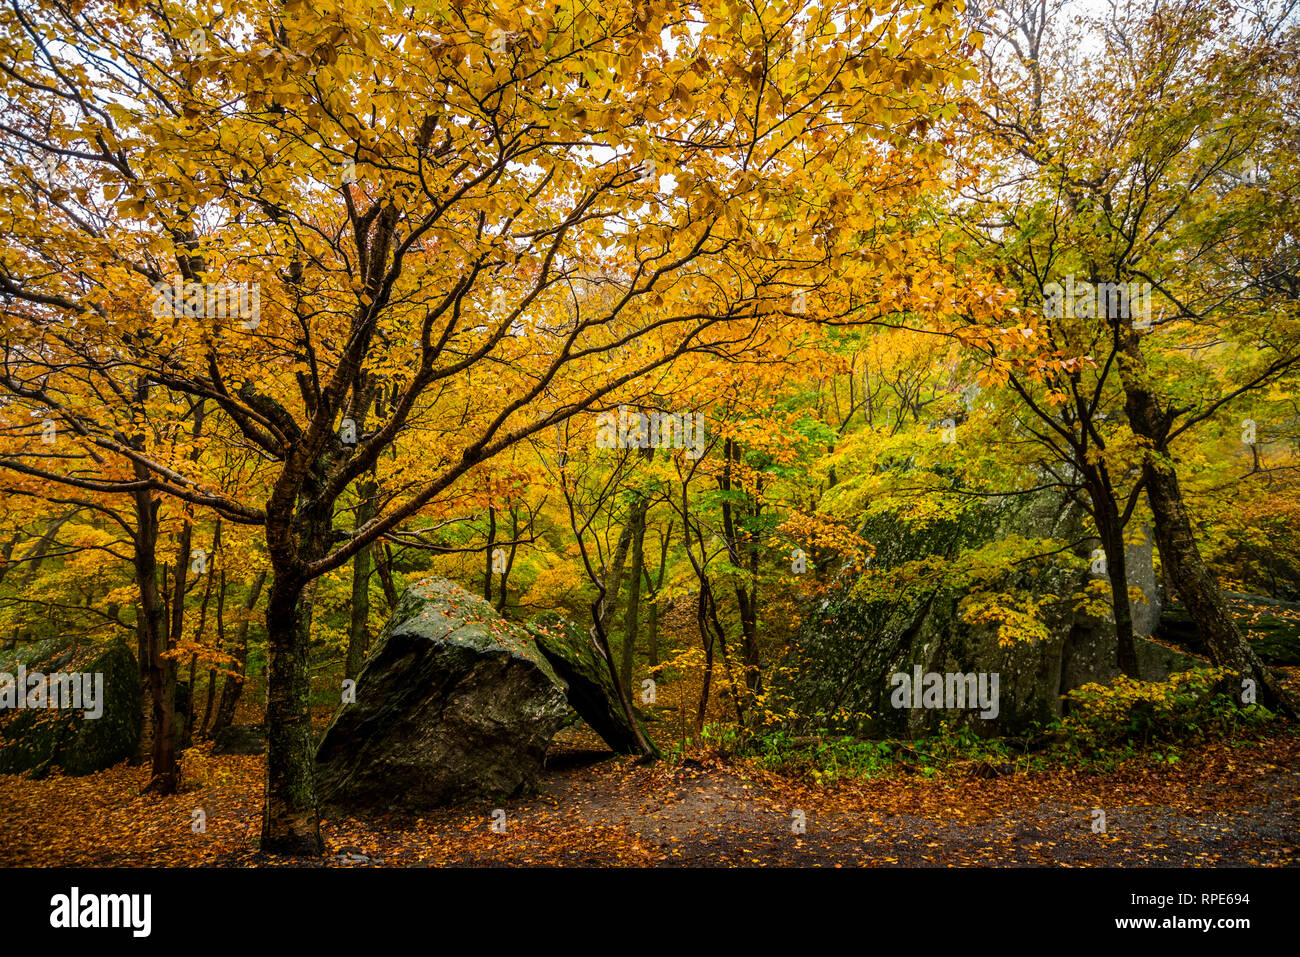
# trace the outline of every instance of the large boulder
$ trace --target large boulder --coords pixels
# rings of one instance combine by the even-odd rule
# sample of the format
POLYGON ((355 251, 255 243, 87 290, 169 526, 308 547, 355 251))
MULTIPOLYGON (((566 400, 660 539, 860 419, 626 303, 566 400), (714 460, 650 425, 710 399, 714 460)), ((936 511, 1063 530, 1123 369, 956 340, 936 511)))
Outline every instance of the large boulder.
POLYGON ((71 775, 85 775, 133 757, 142 728, 142 695, 137 660, 121 638, 103 644, 74 644, 55 638, 0 653, 0 773, 30 772, 38 778, 56 766, 71 775))
MULTIPOLYGON (((1264 663, 1271 666, 1300 666, 1300 603, 1289 602, 1259 595, 1239 593, 1225 593, 1224 598, 1239 628, 1264 663)), ((1156 637, 1197 654, 1208 653, 1199 632, 1183 604, 1174 602, 1166 607, 1160 616, 1156 637)))
POLYGON ((1138 588, 1144 598, 1130 603, 1134 632, 1137 637, 1150 638, 1155 634, 1163 607, 1163 598, 1157 579, 1154 563, 1154 530, 1147 524, 1138 534, 1138 540, 1127 543, 1125 561, 1127 577, 1131 587, 1138 588))
POLYGON ((217 731, 213 739, 212 754, 217 755, 260 755, 266 752, 267 739, 265 727, 260 725, 231 725, 217 731))
MULTIPOLYGON (((1118 675, 1113 620, 1100 597, 1108 588, 1089 590, 1091 546, 1080 518, 1068 504, 1041 496, 987 506, 958 517, 912 526, 894 516, 877 516, 862 529, 877 548, 866 576, 836 580, 823 600, 808 611, 772 690, 772 711, 791 715, 801 725, 869 736, 917 736, 935 732, 942 722, 989 735, 1023 733, 1062 714, 1064 693, 1089 682, 1110 682, 1118 675), (1078 542, 1077 551, 1061 550, 1061 542, 1078 542)), ((1203 662, 1140 636, 1136 641, 1141 678, 1157 682, 1203 662)))
MULTIPOLYGON (((614 751, 624 754, 638 753, 635 730, 624 714, 607 662, 589 633, 557 613, 545 612, 533 618, 527 626, 540 650, 566 685, 568 702, 578 714, 614 751)), ((642 720, 641 733, 646 739, 643 716, 637 714, 642 720)))
POLYGON ((354 702, 341 705, 325 731, 316 752, 317 789, 323 805, 345 811, 417 810, 468 800, 514 796, 535 789, 549 743, 567 716, 564 687, 526 630, 502 620, 489 603, 444 579, 430 578, 410 586, 403 595, 358 676, 354 702))

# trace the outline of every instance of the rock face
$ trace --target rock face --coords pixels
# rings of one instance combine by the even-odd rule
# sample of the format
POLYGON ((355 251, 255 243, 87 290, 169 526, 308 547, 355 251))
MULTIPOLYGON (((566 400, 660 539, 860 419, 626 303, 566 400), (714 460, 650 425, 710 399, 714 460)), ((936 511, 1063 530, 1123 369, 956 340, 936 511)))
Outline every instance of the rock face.
MULTIPOLYGON (((941 722, 989 735, 1022 733, 1061 714, 1063 694, 1088 682, 1108 682, 1118 675, 1112 619, 1077 609, 1089 577, 1088 547, 1049 557, 1062 541, 1079 541, 1084 537, 1079 517, 1057 500, 1030 499, 1024 504, 992 507, 972 516, 935 522, 919 531, 886 516, 864 529, 877 550, 870 567, 901 572, 905 587, 873 588, 870 579, 837 581, 826 599, 807 612, 786 663, 793 666, 773 688, 773 708, 795 714, 805 725, 867 736, 915 736, 936 732, 941 722), (1044 557, 1021 561, 1002 572, 962 575, 948 565, 961 551, 995 543, 1005 547, 1013 535, 1025 542, 1024 553, 1044 557), (1042 633, 1019 640, 1026 631, 1013 622, 999 632, 1001 622, 968 605, 981 592, 992 596, 989 605, 1007 607, 1007 596, 1057 596, 1041 607, 1042 633), (1035 546, 1035 539, 1057 539, 1056 545, 1035 546), (927 700, 923 689, 943 688, 927 700), (977 703, 981 689, 987 705, 977 703)), ((1141 678, 1157 681, 1203 662, 1140 637, 1137 646, 1141 678)))
POLYGON ((527 626, 539 649, 566 685, 569 704, 582 718, 614 751, 624 754, 636 753, 635 732, 624 715, 607 665, 589 634, 559 614, 548 612, 535 617, 527 626))
MULTIPOLYGON (((1271 666, 1300 666, 1300 603, 1283 601, 1260 595, 1232 593, 1225 593, 1224 597, 1238 627, 1264 663, 1271 666)), ((1184 607, 1179 603, 1170 603, 1160 616, 1156 637, 1197 654, 1205 654, 1199 633, 1184 607)))
POLYGON ((517 795, 535 788, 549 742, 568 714, 563 686, 527 631, 502 620, 490 604, 446 580, 434 578, 414 584, 405 592, 356 680, 355 703, 342 704, 323 735, 316 754, 318 792, 323 805, 345 811, 417 810, 467 800, 517 795))
POLYGON ((1134 632, 1137 637, 1150 638, 1155 634, 1162 611, 1162 598, 1154 566, 1154 531, 1149 525, 1141 529, 1141 540, 1126 545, 1125 565, 1130 586, 1139 588, 1146 600, 1130 602, 1134 632))
POLYGON ((142 727, 142 697, 137 660, 121 639, 105 644, 72 645, 61 639, 52 639, 0 653, 0 762, 0 773, 30 772, 39 778, 56 766, 73 775, 84 775, 106 768, 133 756, 142 727), (80 686, 68 706, 51 706, 68 704, 64 692, 71 691, 74 676, 80 686), (21 673, 25 687, 19 687, 17 681, 21 673))
POLYGON ((267 741, 265 727, 257 725, 232 725, 219 730, 214 738, 212 753, 216 755, 260 755, 266 752, 267 741))

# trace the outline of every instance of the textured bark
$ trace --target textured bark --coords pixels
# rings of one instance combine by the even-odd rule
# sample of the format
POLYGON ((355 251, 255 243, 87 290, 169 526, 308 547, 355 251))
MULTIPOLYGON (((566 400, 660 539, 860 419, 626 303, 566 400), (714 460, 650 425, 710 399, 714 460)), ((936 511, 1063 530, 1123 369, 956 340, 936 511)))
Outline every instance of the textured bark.
POLYGON ((167 601, 167 572, 163 570, 163 587, 158 594, 162 601, 159 617, 160 622, 150 649, 150 694, 153 714, 152 775, 145 792, 164 795, 173 794, 179 790, 180 772, 177 749, 178 728, 176 708, 177 686, 177 662, 165 653, 170 651, 184 621, 184 594, 191 552, 192 524, 187 520, 183 524, 177 545, 173 567, 170 607, 167 601))
POLYGON ((1194 621, 1213 662, 1236 672, 1243 679, 1255 682, 1258 703, 1293 716, 1300 716, 1276 677, 1263 664, 1238 629, 1214 577, 1202 559, 1167 446, 1173 418, 1161 405, 1153 390, 1137 336, 1129 330, 1120 369, 1125 392, 1125 408, 1133 432, 1150 443, 1143 462, 1143 474, 1154 521, 1156 542, 1161 562, 1178 595, 1194 621))
POLYGON ((385 543, 376 541, 373 548, 376 569, 379 575, 387 609, 390 613, 397 607, 398 597, 391 570, 391 556, 385 543))
MULTIPOLYGON (((216 610, 216 646, 219 651, 224 651, 226 644, 225 609, 228 586, 226 571, 223 563, 220 572, 220 585, 218 591, 216 610)), ((203 720, 200 727, 200 736, 206 738, 210 737, 210 730, 216 698, 216 692, 218 672, 215 663, 209 670, 207 681, 207 689, 203 720)))
POLYGON ((309 654, 314 592, 320 578, 308 578, 304 566, 328 553, 332 534, 334 502, 320 500, 319 464, 306 476, 290 521, 268 507, 268 550, 272 566, 272 578, 267 610, 267 745, 266 798, 261 836, 262 853, 318 856, 326 850, 320 831, 315 789, 314 752, 309 704, 310 686, 309 654))
POLYGON ((263 854, 318 855, 324 852, 316 803, 309 700, 310 596, 302 580, 273 580, 267 609, 268 661, 266 796, 263 820, 261 847, 263 854))
POLYGON ((239 699, 246 681, 248 644, 248 634, 252 618, 251 613, 255 607, 268 576, 267 571, 261 571, 253 581, 241 609, 243 613, 237 629, 234 647, 232 653, 235 659, 231 669, 234 673, 227 675, 223 684, 221 697, 210 733, 213 737, 222 730, 231 726, 239 699))
POLYGON ((1213 576, 1201 557, 1174 469, 1149 460, 1145 467, 1148 497, 1155 520, 1155 534, 1163 565, 1167 567, 1179 596, 1201 635, 1213 662, 1255 682, 1257 700, 1268 707, 1298 717, 1296 708, 1274 674, 1262 662, 1240 632, 1213 576))
POLYGON ((633 521, 630 519, 622 528, 615 550, 600 603, 599 622, 602 633, 607 634, 610 624, 614 619, 622 583, 624 569, 634 529, 633 521))
POLYGON ((1128 589, 1127 555, 1123 538, 1123 527, 1114 498, 1093 493, 1094 514, 1107 564, 1107 575, 1111 591, 1112 605, 1116 637, 1117 663, 1122 674, 1135 679, 1140 678, 1134 638, 1132 609, 1128 589))
MULTIPOLYGON (((200 609, 199 619, 194 632, 194 641, 196 645, 201 642, 207 619, 211 596, 213 592, 215 581, 215 568, 220 550, 221 536, 221 521, 219 516, 216 521, 211 553, 212 561, 204 577, 204 591, 200 609)), ((186 704, 181 750, 188 748, 192 744, 195 713, 197 652, 190 655, 188 680, 189 694, 186 704)), ((209 689, 209 710, 211 701, 211 683, 209 689)))
MULTIPOLYGON (((369 643, 368 625, 370 612, 369 589, 373 551, 368 548, 359 551, 353 559, 353 568, 348 641, 345 665, 345 677, 354 679, 360 672, 369 643)), ((358 504, 354 528, 360 528, 374 517, 376 486, 372 479, 361 484, 359 491, 362 500, 358 504)))
POLYGON ((633 526, 630 576, 625 616, 624 634, 622 643, 621 678, 624 685, 631 689, 634 664, 635 648, 638 635, 640 606, 641 582, 643 571, 643 546, 646 527, 647 501, 641 497, 633 509, 632 522, 633 526))
MULTIPOLYGON (((737 526, 732 505, 728 497, 724 495, 721 508, 724 534, 731 563, 738 568, 745 568, 749 576, 749 587, 737 582, 734 590, 737 601, 742 629, 742 661, 746 686, 752 698, 760 692, 759 652, 757 634, 758 578, 759 554, 751 535, 737 526)), ((738 461, 740 452, 733 440, 728 439, 724 444, 725 466, 719 485, 724 493, 731 493, 735 488, 732 481, 732 461, 738 461)), ((749 517, 757 519, 761 505, 755 500, 749 517)), ((746 494, 747 501, 752 498, 746 494)))
POLYGON ((488 524, 487 543, 485 551, 484 583, 483 590, 483 598, 491 603, 493 599, 493 555, 496 536, 495 537, 496 528, 495 509, 490 507, 488 511, 488 524))

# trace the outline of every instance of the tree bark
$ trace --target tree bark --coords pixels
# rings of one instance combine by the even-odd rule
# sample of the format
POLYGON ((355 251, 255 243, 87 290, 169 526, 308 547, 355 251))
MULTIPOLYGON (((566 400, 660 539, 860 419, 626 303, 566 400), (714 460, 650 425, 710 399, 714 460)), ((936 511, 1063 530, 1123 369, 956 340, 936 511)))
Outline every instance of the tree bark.
MULTIPOLYGON (((1125 391, 1125 407, 1133 433, 1149 441, 1142 466, 1161 562, 1208 649, 1213 663, 1231 670, 1254 683, 1258 703, 1294 717, 1300 717, 1296 707, 1271 671, 1265 667, 1240 632, 1213 576, 1202 558, 1182 496, 1179 480, 1168 451, 1168 439, 1173 417, 1161 407, 1149 383, 1149 375, 1135 332, 1128 331, 1120 373, 1125 391)), ((1235 697, 1241 702, 1240 689, 1235 697)))
MULTIPOLYGON (((353 559, 353 568, 348 642, 344 673, 346 678, 355 679, 361 669, 368 646, 369 596, 369 586, 373 550, 367 548, 359 551, 353 559)), ((374 517, 376 486, 372 479, 359 484, 361 500, 358 504, 354 528, 360 528, 374 517)))
MULTIPOLYGON (((179 788, 180 773, 172 731, 175 705, 174 676, 168 676, 168 662, 163 657, 167 641, 167 626, 159 589, 157 555, 159 502, 146 489, 132 493, 137 520, 134 547, 134 568, 140 603, 137 613, 137 631, 143 652, 141 662, 144 679, 145 720, 139 748, 148 755, 151 764, 150 777, 146 790, 161 794, 174 794, 179 788)), ((142 467, 137 470, 138 475, 143 473, 142 467)))
MULTIPOLYGON (((151 776, 145 792, 169 795, 179 791, 180 771, 175 745, 175 663, 163 655, 169 648, 169 628, 158 580, 157 552, 159 503, 146 490, 134 493, 138 523, 135 554, 136 578, 141 601, 137 625, 145 630, 146 662, 149 713, 148 740, 151 763, 151 776)), ((141 467, 136 474, 144 473, 141 467)))
POLYGON ((268 506, 267 539, 272 575, 267 611, 267 746, 266 797, 260 847, 263 853, 316 856, 324 852, 315 793, 314 748, 310 709, 310 633, 314 594, 320 577, 309 577, 308 565, 329 553, 333 531, 334 502, 321 499, 319 479, 322 462, 318 462, 304 480, 290 515, 268 506))
POLYGON ((390 614, 395 608, 398 598, 391 570, 392 558, 387 546, 383 541, 376 541, 373 546, 375 565, 378 572, 387 610, 390 614))
POLYGON ((267 571, 261 571, 250 586, 249 592, 241 608, 243 615, 236 631, 235 646, 232 653, 235 659, 233 673, 226 676, 216 717, 210 732, 212 736, 233 723, 234 714, 246 680, 248 645, 248 634, 252 619, 252 614, 268 576, 267 571))
MULTIPOLYGON (((206 623, 209 605, 215 579, 215 568, 220 548, 221 534, 221 518, 217 517, 211 552, 211 559, 205 573, 204 592, 200 608, 199 620, 194 633, 194 643, 197 647, 201 642, 206 623)), ((190 655, 188 679, 189 694, 186 704, 181 745, 182 750, 191 746, 193 739, 193 728, 195 713, 197 651, 190 655)))
POLYGON ((647 500, 642 496, 634 506, 631 520, 633 524, 631 564, 628 595, 624 619, 625 623, 622 647, 621 675, 624 685, 631 689, 634 664, 635 647, 638 634, 641 581, 643 570, 643 547, 646 524, 647 500))
POLYGON ((1163 565, 1168 568, 1179 597, 1202 636, 1214 664, 1231 669, 1243 678, 1255 682, 1257 702, 1297 718, 1296 707, 1272 672, 1261 661, 1239 630, 1212 574, 1202 559, 1192 530, 1190 518, 1183 502, 1176 472, 1171 466, 1150 460, 1144 465, 1148 498, 1155 521, 1155 536, 1163 565))
POLYGON ((622 582, 624 568, 631 541, 634 521, 630 518, 621 530, 606 580, 608 584, 601 604, 600 622, 602 630, 606 632, 615 615, 622 582))
POLYGON ((495 508, 489 507, 488 512, 488 528, 485 565, 484 572, 484 599, 490 603, 493 599, 493 556, 495 541, 496 524, 495 515, 495 508))
POLYGON ((324 852, 315 793, 313 746, 309 701, 310 593, 302 578, 280 575, 272 582, 266 618, 268 659, 266 796, 261 839, 262 853, 294 855, 318 855, 324 852))
MULTIPOLYGON (((223 650, 226 644, 225 621, 225 605, 227 593, 227 579, 224 563, 221 567, 216 609, 216 649, 223 650)), ((200 728, 199 736, 207 739, 215 703, 218 672, 215 663, 208 669, 206 699, 203 718, 200 728)))
MULTIPOLYGON (((721 506, 724 534, 730 560, 735 568, 745 568, 749 575, 749 588, 738 582, 734 587, 742 629, 742 664, 745 676, 745 684, 752 699, 760 692, 759 650, 757 636, 758 564, 759 556, 751 534, 738 528, 728 496, 734 490, 731 463, 739 460, 739 450, 733 439, 727 439, 724 444, 724 471, 719 483, 724 495, 721 506)), ((757 520, 762 503, 755 499, 750 517, 757 520)), ((746 499, 752 498, 741 489, 746 499)))
POLYGON ((1108 580, 1110 585, 1117 644, 1117 663, 1120 671, 1129 678, 1139 679, 1132 611, 1128 588, 1127 555, 1124 543, 1122 522, 1114 497, 1094 492, 1090 496, 1094 503, 1094 514, 1106 559, 1108 580))

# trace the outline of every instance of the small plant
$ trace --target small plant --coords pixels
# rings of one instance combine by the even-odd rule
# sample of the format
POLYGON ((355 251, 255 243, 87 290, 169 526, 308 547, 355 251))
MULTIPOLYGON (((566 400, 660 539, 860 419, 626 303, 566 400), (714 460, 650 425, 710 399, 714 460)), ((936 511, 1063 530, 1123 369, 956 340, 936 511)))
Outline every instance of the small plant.
POLYGON ((1178 761, 1175 745, 1252 731, 1268 724, 1275 716, 1267 709, 1255 703, 1241 708, 1223 689, 1228 687, 1233 674, 1225 669, 1207 668, 1178 673, 1165 682, 1144 682, 1121 676, 1109 687, 1097 684, 1087 684, 1067 694, 1069 713, 1049 729, 1064 740, 1068 747, 1086 756, 1109 752, 1153 749, 1152 758, 1169 765, 1178 761))
POLYGON ((951 731, 945 723, 937 735, 915 741, 865 740, 821 729, 817 734, 797 736, 785 729, 750 737, 737 752, 765 769, 788 776, 806 778, 821 784, 843 779, 873 778, 899 771, 911 771, 930 777, 955 765, 979 761, 1003 763, 1011 759, 1010 751, 1001 741, 979 737, 970 727, 951 731))

